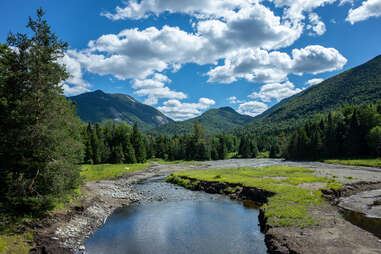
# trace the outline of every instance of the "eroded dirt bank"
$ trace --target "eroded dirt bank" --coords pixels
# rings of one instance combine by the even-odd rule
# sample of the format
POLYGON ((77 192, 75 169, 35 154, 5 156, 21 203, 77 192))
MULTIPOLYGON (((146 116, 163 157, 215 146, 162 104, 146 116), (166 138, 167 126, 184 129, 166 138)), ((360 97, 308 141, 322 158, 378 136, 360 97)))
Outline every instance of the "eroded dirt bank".
MULTIPOLYGON (((32 249, 30 253, 84 253, 84 240, 101 227, 116 208, 130 204, 141 199, 141 194, 135 191, 132 184, 156 175, 167 174, 174 171, 193 169, 226 168, 236 168, 248 166, 261 166, 277 164, 299 166, 314 169, 318 175, 335 175, 348 184, 346 189, 338 192, 333 191, 325 193, 326 197, 334 204, 341 197, 358 193, 364 190, 380 188, 379 184, 369 188, 368 181, 381 182, 381 169, 345 166, 317 163, 284 162, 280 160, 254 159, 245 160, 231 160, 211 162, 206 162, 201 165, 195 166, 179 164, 167 165, 152 165, 147 171, 127 174, 117 179, 90 182, 83 188, 84 198, 68 211, 50 215, 39 223, 32 226, 37 230, 36 243, 37 247, 32 249), (352 185, 357 182, 362 182, 362 184, 352 185)), ((336 206, 328 204, 310 212, 318 215, 321 220, 318 227, 306 228, 295 228, 267 227, 263 217, 262 224, 270 254, 272 253, 381 253, 381 241, 371 234, 353 225, 342 218, 339 210, 336 206)), ((224 193, 225 186, 213 187, 208 191, 209 185, 205 184, 203 188, 208 192, 230 194, 233 198, 254 200, 261 197, 265 199, 270 193, 262 193, 258 194, 260 190, 248 190, 239 185, 236 193, 224 193)), ((266 200, 256 200, 262 202, 266 200)))

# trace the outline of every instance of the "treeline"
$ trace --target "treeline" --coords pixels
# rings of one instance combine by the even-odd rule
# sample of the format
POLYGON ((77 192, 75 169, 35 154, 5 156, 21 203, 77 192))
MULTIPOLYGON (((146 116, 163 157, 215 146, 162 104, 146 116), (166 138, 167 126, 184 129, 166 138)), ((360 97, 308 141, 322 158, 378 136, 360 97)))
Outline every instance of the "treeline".
POLYGON ((203 127, 195 121, 192 133, 186 135, 169 137, 161 135, 155 136, 142 134, 139 130, 137 123, 132 127, 126 123, 117 123, 110 121, 106 121, 101 124, 87 124, 82 131, 82 138, 85 149, 83 162, 89 164, 112 163, 142 163, 149 159, 156 158, 172 161, 177 160, 197 160, 201 161, 226 159, 230 153, 236 157, 245 158, 255 158, 258 154, 258 148, 255 136, 246 135, 239 138, 235 136, 227 134, 223 134, 209 137, 205 135, 203 127))
POLYGON ((323 158, 354 157, 371 156, 381 156, 381 103, 376 104, 369 104, 357 106, 348 106, 332 112, 325 116, 320 116, 313 120, 306 123, 301 127, 291 136, 287 148, 284 152, 285 157, 289 159, 301 160, 317 160, 323 158))

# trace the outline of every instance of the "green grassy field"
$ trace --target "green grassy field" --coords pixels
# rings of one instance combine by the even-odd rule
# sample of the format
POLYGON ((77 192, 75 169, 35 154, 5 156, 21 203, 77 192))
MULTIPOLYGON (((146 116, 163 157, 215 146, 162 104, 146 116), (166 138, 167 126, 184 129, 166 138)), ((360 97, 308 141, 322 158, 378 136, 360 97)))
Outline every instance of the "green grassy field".
POLYGON ((257 187, 276 194, 268 199, 268 203, 264 205, 265 214, 268 224, 274 226, 296 226, 303 227, 312 226, 318 224, 319 218, 315 218, 309 213, 309 209, 324 202, 321 196, 321 191, 317 190, 311 190, 298 187, 299 184, 306 183, 326 183, 327 188, 331 187, 338 188, 342 185, 337 181, 326 177, 319 177, 314 175, 312 170, 300 167, 270 166, 269 167, 257 168, 226 169, 202 170, 175 172, 168 177, 169 181, 177 182, 181 185, 187 187, 187 184, 193 184, 190 180, 183 179, 180 177, 187 177, 200 180, 209 181, 215 181, 229 183, 240 183, 245 186, 250 187, 257 187))
POLYGON ((324 160, 324 162, 334 164, 350 165, 357 166, 361 166, 376 167, 381 168, 381 158, 376 158, 378 159, 351 159, 333 160, 324 160))
POLYGON ((86 165, 82 165, 81 168, 81 176, 85 178, 86 181, 93 181, 111 178, 115 178, 120 176, 123 174, 137 171, 146 170, 149 165, 149 163, 144 163, 142 164, 108 164, 86 165))
POLYGON ((159 164, 165 165, 178 164, 183 164, 195 166, 202 166, 203 164, 199 162, 195 161, 185 161, 181 160, 173 161, 167 161, 159 159, 153 159, 141 164, 101 164, 93 165, 87 164, 81 166, 81 176, 87 181, 94 181, 111 178, 115 178, 120 176, 124 174, 139 171, 146 170, 148 166, 154 164, 154 163, 159 164))

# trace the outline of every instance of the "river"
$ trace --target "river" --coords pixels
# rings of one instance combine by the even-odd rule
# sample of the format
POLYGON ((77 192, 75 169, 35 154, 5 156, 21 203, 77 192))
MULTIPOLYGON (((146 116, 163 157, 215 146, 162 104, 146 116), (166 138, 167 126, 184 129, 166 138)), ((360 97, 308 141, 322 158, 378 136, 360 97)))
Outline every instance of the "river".
POLYGON ((130 206, 118 209, 108 219, 104 226, 97 231, 93 236, 86 241, 86 249, 88 254, 127 254, 150 253, 160 254, 169 253, 253 253, 260 254, 268 252, 264 242, 264 235, 260 232, 258 218, 259 212, 253 203, 233 201, 222 195, 213 195, 201 192, 194 192, 165 182, 163 177, 155 177, 133 186, 146 197, 141 201, 130 206))

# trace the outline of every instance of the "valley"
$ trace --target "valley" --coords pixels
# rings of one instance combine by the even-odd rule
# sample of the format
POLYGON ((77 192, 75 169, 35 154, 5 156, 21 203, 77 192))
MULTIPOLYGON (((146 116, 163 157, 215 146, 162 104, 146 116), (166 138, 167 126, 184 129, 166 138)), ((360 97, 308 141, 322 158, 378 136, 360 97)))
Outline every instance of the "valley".
MULTIPOLYGON (((284 182, 292 182, 299 178, 297 186, 322 194, 322 200, 307 211, 313 218, 312 224, 303 226, 299 224, 303 219, 296 217, 290 220, 282 216, 288 223, 270 222, 266 214, 267 208, 261 207, 261 226, 269 253, 306 253, 311 249, 310 253, 359 253, 377 253, 381 243, 377 238, 370 233, 353 225, 344 219, 343 211, 335 204, 340 198, 380 187, 381 183, 381 169, 365 167, 355 167, 342 165, 313 162, 289 162, 277 159, 235 159, 223 161, 202 162, 197 164, 166 164, 153 163, 145 170, 125 174, 114 180, 99 180, 95 182, 89 182, 83 187, 84 198, 80 200, 68 211, 67 216, 62 215, 53 217, 58 219, 52 220, 49 228, 38 230, 38 241, 41 245, 33 253, 38 253, 39 248, 44 247, 48 253, 67 253, 64 251, 77 250, 84 251, 86 247, 83 242, 107 222, 110 215, 119 207, 133 204, 138 207, 142 204, 153 202, 164 204, 172 199, 171 197, 182 190, 162 190, 150 189, 143 191, 139 184, 151 183, 149 179, 160 179, 173 173, 179 176, 192 174, 200 170, 199 176, 191 179, 204 179, 203 175, 212 177, 214 183, 219 182, 227 184, 230 180, 223 175, 229 172, 227 168, 233 168, 232 174, 240 174, 241 170, 246 170, 238 182, 257 178, 253 175, 249 177, 248 172, 255 173, 257 169, 283 167, 285 170, 303 168, 309 169, 313 175, 317 177, 314 181, 297 173, 294 178, 284 182), (333 188, 334 192, 329 192, 330 188, 325 187, 328 180, 339 183, 341 187, 333 188), (213 178, 217 173, 221 178, 213 178), (318 189, 327 189, 321 193, 318 189), (349 230, 352 234, 346 234, 349 230)), ((205 182, 204 191, 211 193, 227 193, 234 199, 262 202, 255 190, 235 194, 224 191, 224 185, 209 185, 205 182)), ((287 212, 287 198, 274 207, 287 212)), ((270 180, 272 176, 276 181, 283 180, 277 175, 267 176, 261 173, 257 177, 270 180)), ((276 191, 277 187, 268 186, 265 191, 276 191)), ((199 199, 197 191, 193 194, 195 199, 199 199)), ((196 186, 191 184, 193 190, 200 190, 196 186)), ((299 214, 294 211, 291 216, 299 214)), ((165 188, 174 188, 169 186, 165 188)))

